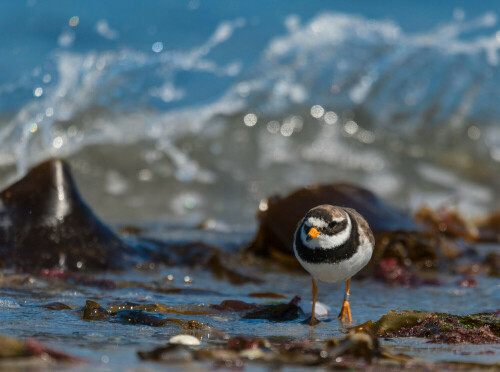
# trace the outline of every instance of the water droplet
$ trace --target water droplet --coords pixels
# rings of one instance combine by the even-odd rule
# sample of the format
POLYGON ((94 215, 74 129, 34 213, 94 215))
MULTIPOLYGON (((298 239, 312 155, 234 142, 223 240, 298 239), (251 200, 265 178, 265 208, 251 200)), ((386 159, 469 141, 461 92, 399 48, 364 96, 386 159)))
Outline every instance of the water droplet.
POLYGON ((158 41, 159 42, 155 42, 152 46, 152 51, 156 53, 160 53, 163 49, 163 47, 164 47, 162 42, 158 41))
POLYGON ((270 121, 269 123, 268 121, 267 128, 268 132, 275 134, 279 132, 280 128, 280 123, 277 121, 270 121))
POLYGON ((76 27, 79 23, 79 18, 78 16, 74 16, 72 17, 71 17, 69 21, 69 25, 72 27, 76 27))
POLYGON ((143 169, 138 172, 138 176, 137 176, 140 181, 146 182, 151 181, 153 177, 153 173, 151 170, 147 169, 143 169))
POLYGON ((338 120, 338 116, 335 112, 331 111, 329 111, 325 113, 324 118, 325 123, 331 125, 335 124, 338 120))
POLYGON ((479 139, 481 134, 480 130, 476 125, 475 127, 474 125, 469 127, 467 133, 470 139, 474 140, 478 140, 479 139))
POLYGON ((324 113, 325 110, 324 109, 321 105, 313 105, 310 110, 311 116, 318 119, 322 117, 324 113))
POLYGON ((63 144, 63 138, 59 136, 57 137, 55 137, 53 141, 53 147, 57 149, 61 148, 63 144))
POLYGON ((33 94, 35 97, 39 97, 43 95, 43 89, 42 87, 38 87, 33 90, 33 94))
POLYGON ((262 199, 259 204, 259 210, 262 211, 267 211, 268 207, 268 203, 267 199, 262 199))
POLYGON ((258 118, 256 117, 258 116, 253 113, 246 114, 243 120, 246 126, 250 127, 254 126, 257 122, 258 118))
POLYGON ((350 135, 353 135, 358 131, 359 127, 357 123, 351 120, 350 120, 346 122, 344 126, 345 131, 350 135))

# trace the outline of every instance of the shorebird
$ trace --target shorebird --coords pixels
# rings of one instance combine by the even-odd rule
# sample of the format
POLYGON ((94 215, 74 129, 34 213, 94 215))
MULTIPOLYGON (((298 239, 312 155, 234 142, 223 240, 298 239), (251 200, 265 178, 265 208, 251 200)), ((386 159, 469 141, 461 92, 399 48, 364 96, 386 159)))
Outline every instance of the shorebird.
POLYGON ((367 222, 358 212, 352 209, 329 205, 320 205, 308 211, 305 216, 299 223, 294 238, 294 252, 299 262, 312 276, 312 292, 313 298, 311 320, 310 325, 316 324, 315 313, 315 307, 318 290, 316 280, 330 283, 342 280, 347 281, 343 304, 339 316, 341 322, 345 322, 346 316, 349 322, 353 322, 349 302, 351 277, 360 271, 370 260, 374 246, 374 238, 367 222))

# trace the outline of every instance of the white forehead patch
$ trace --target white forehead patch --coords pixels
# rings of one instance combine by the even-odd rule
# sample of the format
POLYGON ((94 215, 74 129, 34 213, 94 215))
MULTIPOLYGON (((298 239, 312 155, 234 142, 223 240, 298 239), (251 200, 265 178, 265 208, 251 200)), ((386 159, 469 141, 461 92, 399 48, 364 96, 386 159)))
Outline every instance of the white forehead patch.
POLYGON ((310 227, 314 226, 315 227, 320 228, 324 228, 328 226, 328 223, 322 219, 314 217, 309 217, 306 221, 306 225, 310 227))
MULTIPOLYGON (((305 227, 301 229, 300 233, 303 244, 312 249, 318 248, 331 249, 335 248, 345 243, 350 237, 352 226, 351 221, 349 215, 346 214, 347 224, 346 228, 335 235, 331 235, 321 234, 316 238, 307 242, 307 235, 305 229, 305 227)), ((308 223, 311 219, 321 221, 326 224, 326 222, 320 219, 314 218, 308 218, 305 223, 306 226, 311 227, 308 223)), ((343 221, 345 218, 341 218, 334 220, 337 222, 343 221)), ((317 225, 313 226, 321 227, 317 225)))

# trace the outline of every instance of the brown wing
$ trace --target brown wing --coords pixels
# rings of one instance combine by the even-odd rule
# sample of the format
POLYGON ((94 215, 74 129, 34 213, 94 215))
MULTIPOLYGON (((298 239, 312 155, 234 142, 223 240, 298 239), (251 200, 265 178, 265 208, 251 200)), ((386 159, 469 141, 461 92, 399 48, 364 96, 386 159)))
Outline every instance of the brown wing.
POLYGON ((363 217, 363 216, 356 211, 356 210, 349 208, 342 208, 351 214, 356 220, 358 224, 360 232, 362 231, 369 240, 372 246, 375 246, 375 240, 372 232, 367 222, 363 217))

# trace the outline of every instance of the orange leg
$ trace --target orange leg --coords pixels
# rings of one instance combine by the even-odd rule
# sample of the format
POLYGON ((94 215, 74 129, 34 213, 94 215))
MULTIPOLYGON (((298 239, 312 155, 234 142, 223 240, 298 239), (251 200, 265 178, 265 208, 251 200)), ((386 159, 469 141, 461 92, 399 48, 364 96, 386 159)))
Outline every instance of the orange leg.
POLYGON ((318 322, 315 317, 315 307, 318 290, 316 282, 314 278, 312 278, 312 293, 313 297, 312 306, 312 310, 310 324, 312 326, 316 325, 318 322))
POLYGON ((348 322, 351 323, 352 321, 352 317, 349 303, 350 289, 350 279, 351 281, 350 277, 347 281, 346 290, 344 300, 339 316, 341 322, 344 323, 347 315, 348 322))

